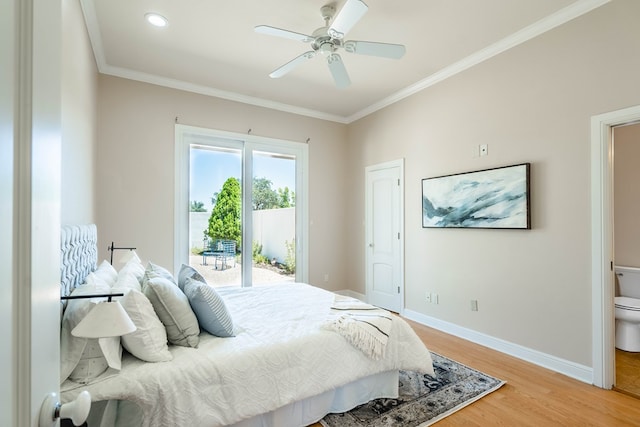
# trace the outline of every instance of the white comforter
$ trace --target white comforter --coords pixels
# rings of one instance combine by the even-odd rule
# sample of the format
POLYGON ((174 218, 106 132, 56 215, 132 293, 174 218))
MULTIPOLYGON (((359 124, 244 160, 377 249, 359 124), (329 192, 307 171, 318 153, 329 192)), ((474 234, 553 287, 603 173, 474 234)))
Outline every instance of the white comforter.
POLYGON ((170 346, 174 358, 171 362, 145 363, 129 355, 124 356, 120 374, 87 386, 63 392, 63 401, 72 400, 83 389, 89 390, 94 401, 116 399, 133 401, 143 409, 145 426, 223 426, 269 411, 298 400, 310 397, 368 375, 394 369, 414 370, 433 374, 431 355, 406 322, 395 316, 384 358, 373 360, 347 342, 341 335, 326 328, 335 294, 307 285, 298 283, 249 288, 228 288, 220 289, 235 324, 237 335, 231 338, 217 338, 205 333, 201 333, 199 349, 170 346))

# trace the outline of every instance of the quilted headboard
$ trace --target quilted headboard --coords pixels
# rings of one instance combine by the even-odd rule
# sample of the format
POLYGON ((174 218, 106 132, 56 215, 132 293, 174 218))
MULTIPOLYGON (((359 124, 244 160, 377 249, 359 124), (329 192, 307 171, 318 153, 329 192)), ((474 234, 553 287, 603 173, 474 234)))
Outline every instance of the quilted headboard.
POLYGON ((79 225, 63 226, 61 230, 61 296, 68 296, 78 285, 82 284, 87 275, 96 269, 97 265, 97 227, 93 224, 79 225))

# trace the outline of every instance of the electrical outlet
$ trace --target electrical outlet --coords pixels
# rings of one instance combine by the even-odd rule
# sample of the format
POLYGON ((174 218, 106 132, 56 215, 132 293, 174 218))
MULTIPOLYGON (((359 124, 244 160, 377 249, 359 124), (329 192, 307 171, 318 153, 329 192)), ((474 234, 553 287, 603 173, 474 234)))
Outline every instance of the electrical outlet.
POLYGON ((329 275, 330 274, 326 273, 324 275, 324 282, 328 282, 329 280, 329 275))
POLYGON ((426 292, 426 302, 431 303, 432 301, 432 296, 430 292, 426 292))
POLYGON ((437 304, 435 305, 439 304, 439 295, 437 293, 433 293, 432 296, 432 303, 437 304))
POLYGON ((476 300, 471 300, 471 311, 478 311, 478 301, 476 300))
POLYGON ((488 154, 488 144, 483 144, 479 146, 479 150, 480 156, 487 156, 488 154))

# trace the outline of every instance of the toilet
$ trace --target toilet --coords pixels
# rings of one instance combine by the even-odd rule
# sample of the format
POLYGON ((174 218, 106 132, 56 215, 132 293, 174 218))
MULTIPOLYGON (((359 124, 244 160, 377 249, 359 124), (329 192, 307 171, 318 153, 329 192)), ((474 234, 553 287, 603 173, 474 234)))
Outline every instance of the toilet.
POLYGON ((640 268, 630 267, 616 266, 615 270, 618 286, 618 296, 614 297, 615 305, 615 317, 616 321, 615 330, 615 344, 618 349, 630 352, 640 352, 640 268))

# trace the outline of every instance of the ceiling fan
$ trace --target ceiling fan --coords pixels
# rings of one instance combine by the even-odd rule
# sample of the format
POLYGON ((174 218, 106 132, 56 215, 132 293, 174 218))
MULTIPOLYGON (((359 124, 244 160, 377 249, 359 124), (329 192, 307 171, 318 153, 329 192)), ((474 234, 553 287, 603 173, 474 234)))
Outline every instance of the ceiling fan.
POLYGON ((254 30, 258 33, 291 39, 311 44, 311 50, 304 53, 278 68, 268 75, 272 78, 280 78, 304 62, 313 58, 319 53, 325 57, 330 71, 337 87, 342 88, 348 87, 351 83, 350 79, 343 62, 337 51, 343 49, 350 53, 396 59, 402 58, 406 50, 404 45, 365 41, 343 40, 346 35, 368 10, 368 6, 361 0, 348 0, 337 15, 335 15, 336 9, 334 2, 321 7, 320 11, 325 22, 325 26, 317 29, 310 35, 303 34, 266 25, 255 26, 254 30))

